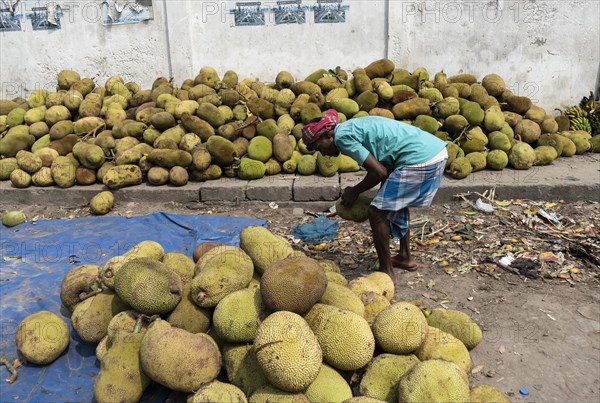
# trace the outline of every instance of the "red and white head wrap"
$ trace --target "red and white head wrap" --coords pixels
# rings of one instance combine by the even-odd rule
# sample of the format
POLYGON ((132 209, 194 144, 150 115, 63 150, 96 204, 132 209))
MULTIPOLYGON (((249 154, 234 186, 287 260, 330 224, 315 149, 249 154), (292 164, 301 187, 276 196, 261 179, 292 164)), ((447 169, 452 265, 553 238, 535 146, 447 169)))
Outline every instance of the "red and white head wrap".
POLYGON ((322 113, 324 114, 319 121, 307 124, 302 128, 302 139, 305 145, 308 145, 315 142, 324 134, 334 129, 337 124, 340 123, 337 111, 333 109, 330 109, 322 113))

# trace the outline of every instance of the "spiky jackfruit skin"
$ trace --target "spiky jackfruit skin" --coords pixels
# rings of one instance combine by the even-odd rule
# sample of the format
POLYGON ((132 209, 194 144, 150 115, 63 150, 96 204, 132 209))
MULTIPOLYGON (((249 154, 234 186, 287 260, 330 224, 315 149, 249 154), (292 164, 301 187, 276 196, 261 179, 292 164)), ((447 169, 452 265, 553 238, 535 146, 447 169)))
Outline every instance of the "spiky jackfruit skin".
POLYGON ((467 349, 462 342, 453 336, 439 329, 430 326, 424 341, 416 353, 417 357, 422 361, 430 359, 442 359, 453 362, 458 365, 466 372, 470 371, 472 363, 469 353, 467 349))
POLYGON ((194 395, 189 397, 187 401, 189 403, 222 402, 226 402, 247 403, 248 401, 246 396, 243 391, 234 385, 233 385, 215 380, 201 387, 194 395))
POLYGON ((406 374, 401 377, 398 386, 398 402, 414 403, 427 401, 452 402, 465 402, 469 401, 470 393, 467 375, 459 366, 449 361, 435 359, 421 362, 412 367, 406 374))
POLYGON ((503 393, 493 386, 481 384, 471 389, 470 396, 470 402, 475 403, 510 403, 510 401, 503 393))
POLYGON ((390 306, 390 302, 385 296, 378 294, 374 292, 366 292, 359 295, 365 307, 365 313, 364 317, 370 325, 372 325, 376 317, 381 311, 390 306))
POLYGON ((342 218, 346 220, 357 222, 363 222, 367 220, 369 216, 369 208, 372 200, 373 199, 364 195, 360 195, 353 204, 349 207, 342 205, 341 200, 336 202, 336 214, 342 218))
POLYGON ((427 323, 431 326, 442 330, 445 332, 450 334, 458 339, 470 350, 479 344, 483 336, 480 328, 468 315, 463 312, 456 310, 436 308, 430 314, 427 318, 427 323))
POLYGON ((145 389, 151 382, 150 378, 142 372, 141 368, 139 352, 141 343, 144 336, 144 333, 129 333, 115 340, 101 361, 101 367, 93 386, 93 392, 95 400, 99 403, 108 402, 116 402, 139 401, 145 389))
POLYGON ((270 385, 263 385, 252 394, 249 399, 249 403, 263 403, 267 402, 288 403, 309 403, 311 402, 305 394, 300 392, 288 392, 280 390, 270 385))
POLYGON ((356 370, 365 366, 373 357, 375 346, 375 339, 367 321, 362 317, 351 311, 343 310, 333 306, 322 304, 317 304, 306 314, 305 318, 313 332, 316 336, 323 352, 323 358, 325 362, 335 368, 341 370, 356 370))
POLYGON ((508 155, 509 159, 509 162, 513 168, 520 170, 525 170, 530 169, 533 165, 535 161, 536 156, 534 150, 528 143, 522 142, 517 142, 511 149, 508 155))
POLYGON ((359 296, 347 287, 334 282, 328 282, 326 289, 319 302, 325 304, 333 306, 353 312, 362 317, 365 317, 365 307, 359 296))
POLYGON ((223 354, 224 368, 227 374, 227 378, 230 383, 240 388, 247 396, 251 396, 257 389, 269 383, 258 362, 253 344, 233 344, 225 343, 221 349, 223 354))
POLYGON ((323 295, 327 286, 327 278, 324 271, 315 259, 303 256, 291 256, 274 263, 266 269, 261 278, 260 291, 265 308, 271 311, 289 311, 304 315, 323 295))
POLYGON ((251 259, 240 247, 226 246, 218 246, 205 253, 196 264, 196 274, 191 283, 191 293, 193 301, 200 306, 206 308, 213 308, 227 295, 233 292, 247 287, 252 278, 254 270, 253 264, 251 259))
POLYGON ((291 255, 293 252, 291 245, 284 238, 278 237, 266 228, 259 226, 247 226, 240 233, 240 248, 246 252, 251 259, 257 272, 261 274, 272 264, 291 255))
POLYGON ((191 297, 191 283, 187 283, 183 285, 182 298, 175 308, 170 312, 166 320, 173 326, 184 329, 192 333, 202 333, 207 331, 211 324, 212 310, 200 307, 195 303, 191 297))
POLYGON ((50 363, 60 356, 67 347, 70 341, 69 332, 69 328, 65 321, 57 315, 49 311, 43 310, 29 315, 22 320, 17 327, 15 335, 15 339, 18 351, 29 362, 40 365, 45 365, 50 363))
POLYGON ((182 283, 186 283, 190 281, 194 274, 195 269, 195 265, 194 261, 183 253, 175 252, 168 252, 162 257, 161 262, 170 270, 176 273, 181 277, 182 283))
POLYGON ((355 293, 360 296, 364 293, 369 292, 373 292, 380 295, 386 297, 390 302, 394 295, 393 291, 392 293, 388 292, 391 290, 382 288, 381 284, 376 281, 372 281, 377 278, 368 276, 361 277, 357 277, 349 282, 348 287, 355 293))
POLYGON ((148 258, 137 258, 127 261, 115 275, 115 291, 121 299, 138 312, 149 315, 167 313, 173 310, 181 300, 183 292, 181 280, 179 275, 167 269, 165 265, 155 260, 148 258))
POLYGON ((385 401, 386 400, 382 400, 365 396, 357 396, 344 400, 343 403, 384 403, 385 401))
POLYGON ((374 358, 366 369, 359 386, 360 394, 369 397, 392 403, 397 402, 397 389, 398 383, 401 377, 416 364, 420 361, 415 355, 399 355, 384 353, 374 358))
POLYGON ((321 348, 317 339, 306 321, 300 316, 294 313, 286 311, 279 311, 268 316, 259 326, 254 342, 257 360, 269 382, 279 389, 290 392, 297 392, 305 390, 316 378, 321 367, 323 357, 321 348))
POLYGON ((81 302, 81 293, 86 294, 92 291, 92 287, 94 283, 99 281, 98 273, 100 269, 100 266, 89 264, 82 265, 79 265, 71 269, 63 278, 61 283, 60 298, 63 306, 72 312, 77 304, 81 302))
POLYGON ((142 369, 151 379, 173 390, 190 393, 198 390, 201 386, 214 380, 221 370, 222 358, 217 345, 211 337, 205 333, 194 334, 182 329, 171 327, 165 327, 154 329, 150 328, 143 338, 140 349, 140 358, 142 369))
POLYGON ((114 316, 120 312, 131 308, 117 295, 111 291, 104 291, 85 300, 77 305, 74 310, 71 317, 71 325, 83 341, 90 343, 97 343, 107 335, 107 331, 108 325, 114 316))
POLYGON ((309 386, 304 393, 308 397, 311 402, 340 402, 352 397, 352 391, 349 385, 346 381, 336 370, 323 363, 317 377, 309 386))
POLYGON ((255 337, 259 322, 264 314, 259 288, 245 289, 236 291, 223 298, 217 305, 214 311, 212 323, 218 337, 228 342, 236 343, 245 342, 251 342, 255 337))
POLYGON ((372 326, 373 332, 378 345, 382 350, 388 353, 399 354, 409 354, 414 352, 419 348, 423 341, 428 327, 426 318, 418 307, 407 302, 397 302, 386 308, 378 314, 372 326))

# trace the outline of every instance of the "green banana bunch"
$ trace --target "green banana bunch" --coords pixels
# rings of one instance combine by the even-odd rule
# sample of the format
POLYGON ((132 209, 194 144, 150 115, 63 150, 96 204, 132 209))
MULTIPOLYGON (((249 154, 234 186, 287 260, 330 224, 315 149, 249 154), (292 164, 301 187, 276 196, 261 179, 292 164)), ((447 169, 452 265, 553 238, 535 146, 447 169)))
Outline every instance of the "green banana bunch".
POLYGON ((573 130, 580 130, 585 131, 591 134, 592 132, 592 128, 590 122, 588 118, 584 116, 580 116, 582 117, 577 117, 570 119, 570 129, 573 130))
POLYGON ((587 117, 587 112, 578 106, 573 106, 568 108, 565 112, 565 114, 570 118, 568 119, 572 120, 576 118, 583 118, 587 117))

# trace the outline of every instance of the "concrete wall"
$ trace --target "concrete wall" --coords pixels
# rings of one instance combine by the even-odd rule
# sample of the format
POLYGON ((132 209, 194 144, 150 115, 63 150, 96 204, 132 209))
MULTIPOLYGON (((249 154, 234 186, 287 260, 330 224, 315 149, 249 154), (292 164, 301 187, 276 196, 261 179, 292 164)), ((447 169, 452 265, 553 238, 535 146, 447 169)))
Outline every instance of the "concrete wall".
POLYGON ((507 1, 503 0, 483 1, 462 0, 440 1, 415 1, 391 1, 390 14, 390 58, 398 64, 413 68, 423 65, 431 71, 445 70, 449 75, 465 72, 473 73, 480 79, 487 73, 501 74, 510 89, 517 94, 527 96, 549 111, 577 101, 595 87, 597 70, 600 62, 600 2, 589 0, 538 1, 532 0, 507 1))
MULTIPOLYGON (((595 87, 600 61, 600 2, 589 0, 542 1, 526 0, 445 0, 441 1, 403 0, 344 0, 346 22, 316 24, 311 6, 316 2, 304 0, 306 22, 302 24, 276 24, 272 12, 266 12, 264 26, 236 26, 232 12, 236 1, 153 0, 153 20, 134 24, 104 26, 100 19, 100 0, 78 2, 65 0, 60 30, 34 31, 29 23, 24 23, 22 31, 0 32, 0 72, 3 98, 24 95, 38 87, 53 88, 56 74, 60 69, 71 68, 101 84, 110 76, 118 74, 147 88, 157 76, 174 76, 176 84, 195 76, 202 65, 214 66, 221 74, 232 68, 242 77, 255 77, 267 82, 272 81, 280 70, 287 70, 300 79, 319 68, 332 68, 338 65, 349 70, 382 57, 389 57, 400 67, 411 69, 424 65, 432 73, 443 69, 449 75, 465 72, 476 74, 480 79, 491 71, 500 74, 515 93, 528 96, 549 111, 577 101, 595 87)), ((274 7, 275 1, 261 3, 265 8, 274 7)))

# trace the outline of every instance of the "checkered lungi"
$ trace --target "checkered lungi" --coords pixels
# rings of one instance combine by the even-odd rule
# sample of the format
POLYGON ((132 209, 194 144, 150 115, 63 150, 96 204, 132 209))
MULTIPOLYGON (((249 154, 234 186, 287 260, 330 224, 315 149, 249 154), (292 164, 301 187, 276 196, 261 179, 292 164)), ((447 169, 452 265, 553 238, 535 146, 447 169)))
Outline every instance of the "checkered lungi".
POLYGON ((429 207, 442 181, 446 160, 444 160, 431 164, 422 164, 402 167, 393 171, 381 186, 371 205, 381 210, 389 211, 387 218, 390 223, 390 235, 395 238, 402 238, 408 233, 410 220, 408 207, 429 207))

